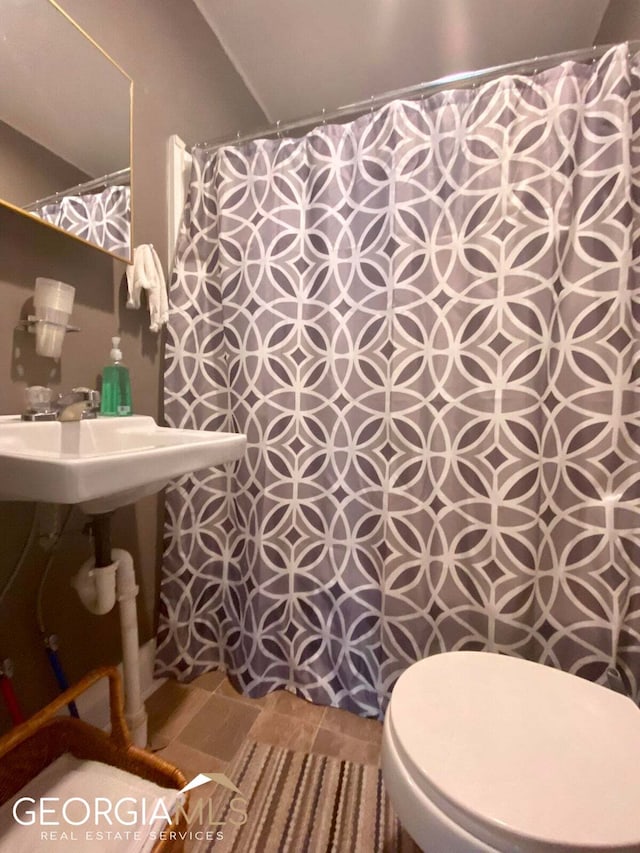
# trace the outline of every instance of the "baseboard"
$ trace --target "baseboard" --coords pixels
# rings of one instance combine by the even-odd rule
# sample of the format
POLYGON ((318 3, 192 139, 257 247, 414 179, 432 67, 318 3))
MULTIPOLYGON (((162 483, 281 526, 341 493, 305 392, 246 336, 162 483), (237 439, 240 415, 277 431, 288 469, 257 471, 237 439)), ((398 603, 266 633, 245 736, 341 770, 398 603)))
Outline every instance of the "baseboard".
MULTIPOLYGON (((103 679, 90 688, 78 698, 77 705, 80 716, 83 720, 101 729, 106 729, 109 725, 109 700, 108 681, 103 679)), ((151 639, 140 648, 140 671, 141 691, 144 700, 149 697, 166 679, 154 679, 153 675, 155 654, 155 640, 151 639)), ((122 674, 122 663, 119 668, 122 674)))

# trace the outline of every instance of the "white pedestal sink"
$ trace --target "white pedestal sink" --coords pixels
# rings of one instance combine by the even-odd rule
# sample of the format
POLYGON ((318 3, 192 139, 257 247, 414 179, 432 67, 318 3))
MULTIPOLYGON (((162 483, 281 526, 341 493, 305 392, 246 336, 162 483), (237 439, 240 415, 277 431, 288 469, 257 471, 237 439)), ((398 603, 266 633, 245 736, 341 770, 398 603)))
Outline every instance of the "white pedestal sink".
MULTIPOLYGON (((24 422, 17 416, 0 416, 0 500, 19 500, 49 503, 79 504, 86 513, 96 516, 108 527, 108 512, 160 490, 173 478, 237 459, 245 452, 245 435, 159 427, 150 416, 133 416, 120 418, 109 417, 78 421, 24 422)), ((138 591, 131 555, 122 549, 106 549, 107 559, 97 567, 95 560, 87 560, 74 579, 74 585, 85 606, 94 614, 105 614, 119 601, 125 689, 125 714, 134 742, 139 746, 146 746, 147 717, 141 695, 138 654, 138 634, 135 599, 138 591)))
POLYGON ((246 447, 245 435, 159 427, 152 417, 134 415, 122 418, 108 417, 69 422, 22 422, 18 416, 0 416, 0 500, 20 500, 80 505, 89 514, 105 513, 161 490, 172 478, 239 458, 246 447))

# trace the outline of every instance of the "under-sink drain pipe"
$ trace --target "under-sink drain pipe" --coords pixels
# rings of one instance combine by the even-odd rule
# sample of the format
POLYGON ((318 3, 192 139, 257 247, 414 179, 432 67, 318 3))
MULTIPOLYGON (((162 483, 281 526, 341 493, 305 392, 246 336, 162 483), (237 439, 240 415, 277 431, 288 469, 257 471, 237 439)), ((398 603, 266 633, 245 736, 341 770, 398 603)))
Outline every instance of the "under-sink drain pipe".
POLYGON ((96 567, 96 558, 87 559, 73 579, 72 583, 85 607, 95 615, 103 615, 109 612, 118 600, 120 618, 125 704, 125 718, 135 745, 145 747, 147 742, 147 714, 142 698, 140 681, 138 625, 137 621, 136 598, 139 590, 135 577, 133 558, 126 550, 115 548, 110 551, 112 562, 108 565, 96 567))

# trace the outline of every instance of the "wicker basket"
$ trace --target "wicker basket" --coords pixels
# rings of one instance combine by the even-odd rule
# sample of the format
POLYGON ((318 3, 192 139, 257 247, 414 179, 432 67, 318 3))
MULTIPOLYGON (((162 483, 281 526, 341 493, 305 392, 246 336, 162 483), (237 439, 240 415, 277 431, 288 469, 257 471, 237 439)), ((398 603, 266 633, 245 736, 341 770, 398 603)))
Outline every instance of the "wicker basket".
MULTIPOLYGON (((103 762, 164 787, 180 789, 186 784, 186 779, 179 770, 167 762, 132 744, 123 714, 122 688, 118 670, 114 667, 102 667, 91 672, 75 685, 68 689, 28 720, 13 729, 0 739, 0 805, 15 795, 46 767, 66 751, 78 758, 103 762), (76 718, 55 716, 69 703, 103 677, 108 677, 111 725, 111 732, 108 734, 76 718)), ((177 837, 172 840, 168 835, 154 846, 153 853, 178 853, 183 847, 179 834, 186 832, 186 820, 183 813, 178 823, 170 825, 177 837)), ((186 813, 188 793, 183 808, 186 813)))

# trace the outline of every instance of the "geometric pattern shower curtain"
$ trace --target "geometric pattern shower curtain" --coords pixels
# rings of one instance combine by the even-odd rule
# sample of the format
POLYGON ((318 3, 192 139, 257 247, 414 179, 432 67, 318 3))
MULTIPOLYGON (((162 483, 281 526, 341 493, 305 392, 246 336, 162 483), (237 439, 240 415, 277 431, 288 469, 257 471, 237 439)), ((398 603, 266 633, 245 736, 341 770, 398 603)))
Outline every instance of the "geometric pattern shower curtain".
POLYGON ((49 223, 115 254, 128 258, 131 247, 131 203, 129 186, 110 186, 101 191, 82 195, 70 195, 64 196, 33 211, 35 215, 49 223))
POLYGON ((240 430, 248 435, 248 451, 238 463, 183 478, 168 489, 157 669, 187 681, 222 663, 251 696, 285 685, 314 701, 373 715, 382 714, 394 682, 406 667, 423 656, 454 649, 483 649, 524 657, 598 681, 613 664, 637 700, 640 681, 640 301, 640 167, 638 61, 621 45, 593 64, 564 63, 533 77, 507 76, 472 90, 439 93, 423 101, 397 101, 345 125, 319 127, 301 139, 261 140, 211 153, 197 152, 171 292, 171 314, 165 373, 166 418, 172 426, 240 430))

